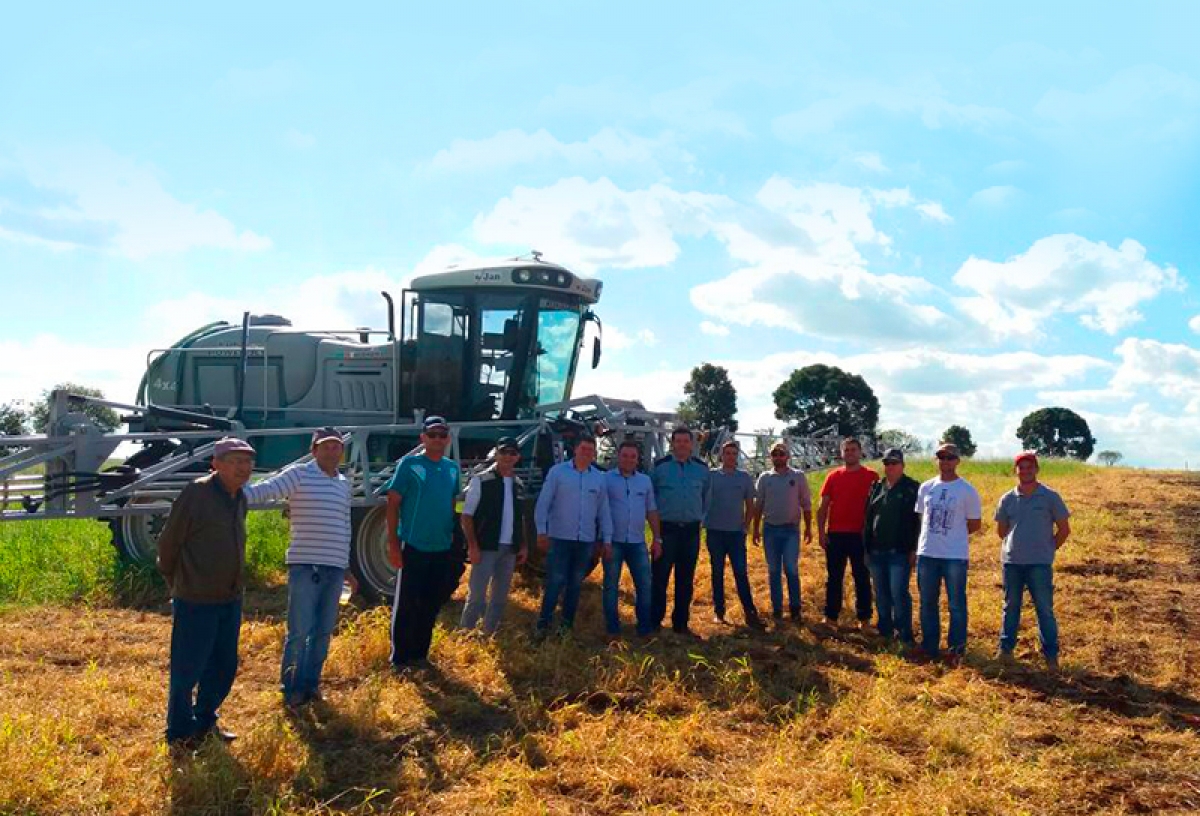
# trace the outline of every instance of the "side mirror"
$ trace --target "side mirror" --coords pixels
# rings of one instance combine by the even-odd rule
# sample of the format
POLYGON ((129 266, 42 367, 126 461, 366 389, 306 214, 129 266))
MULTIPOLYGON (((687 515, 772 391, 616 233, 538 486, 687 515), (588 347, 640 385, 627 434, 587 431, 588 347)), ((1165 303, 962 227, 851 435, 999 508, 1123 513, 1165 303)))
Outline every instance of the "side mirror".
POLYGON ((513 318, 507 318, 504 323, 502 344, 505 351, 514 351, 518 348, 519 338, 520 324, 518 320, 513 318))
POLYGON ((601 344, 601 340, 598 336, 593 339, 592 360, 592 368, 596 369, 600 362, 602 349, 601 344))

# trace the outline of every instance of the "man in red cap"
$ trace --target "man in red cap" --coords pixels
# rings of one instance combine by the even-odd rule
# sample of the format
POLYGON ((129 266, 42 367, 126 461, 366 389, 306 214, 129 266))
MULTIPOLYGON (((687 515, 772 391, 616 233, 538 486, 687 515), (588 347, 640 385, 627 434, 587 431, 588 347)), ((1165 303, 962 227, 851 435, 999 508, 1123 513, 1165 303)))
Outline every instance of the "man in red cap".
POLYGON ((193 749, 211 735, 230 742, 235 736, 217 726, 218 709, 229 693, 237 673, 245 558, 247 501, 242 489, 252 474, 255 450, 246 441, 228 436, 214 444, 211 473, 188 484, 177 497, 158 541, 157 566, 172 596, 172 623, 166 739, 173 748, 193 749))
POLYGON ((1003 587, 1004 591, 1003 614, 998 657, 1010 660, 1017 641, 1024 590, 1028 589, 1036 611, 1042 651, 1048 667, 1053 671, 1057 671, 1059 650, 1058 629, 1053 609, 1053 562, 1057 551, 1070 536, 1069 513, 1060 495, 1038 481, 1039 463, 1035 453, 1025 452, 1015 456, 1014 465, 1018 481, 1016 487, 1002 496, 996 510, 997 532, 1002 541, 1003 587))

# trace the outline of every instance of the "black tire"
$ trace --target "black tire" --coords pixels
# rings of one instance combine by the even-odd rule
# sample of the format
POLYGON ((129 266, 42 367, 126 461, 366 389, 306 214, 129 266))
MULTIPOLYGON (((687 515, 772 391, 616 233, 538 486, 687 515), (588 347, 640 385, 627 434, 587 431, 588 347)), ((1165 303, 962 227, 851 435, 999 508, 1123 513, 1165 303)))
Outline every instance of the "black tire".
MULTIPOLYGON (((108 520, 112 534, 112 542, 122 559, 133 564, 154 564, 157 556, 157 542, 167 518, 166 514, 124 516, 108 520)), ((140 501, 135 496, 129 504, 136 504, 140 501)), ((148 502, 154 500, 144 499, 148 502)))
POLYGON ((359 585, 359 595, 371 603, 390 603, 395 591, 396 571, 387 559, 386 506, 379 505, 371 508, 357 508, 352 511, 352 541, 350 567, 359 585))

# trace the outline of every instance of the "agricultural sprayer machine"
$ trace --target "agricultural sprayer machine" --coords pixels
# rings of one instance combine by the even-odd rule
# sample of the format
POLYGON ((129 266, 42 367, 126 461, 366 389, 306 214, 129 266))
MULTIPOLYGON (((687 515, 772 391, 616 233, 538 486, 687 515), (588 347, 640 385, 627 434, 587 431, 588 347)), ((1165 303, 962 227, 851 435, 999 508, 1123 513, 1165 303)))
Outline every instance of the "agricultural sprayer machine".
MULTIPOLYGON (((488 465, 499 436, 516 436, 523 452, 521 472, 533 500, 546 469, 570 455, 574 440, 585 430, 599 437, 601 464, 612 460, 619 442, 634 438, 643 448, 643 464, 668 451, 673 414, 649 411, 636 401, 570 396, 589 322, 595 324, 590 364, 600 365, 602 328, 592 308, 599 300, 603 285, 533 255, 415 278, 401 296, 398 320, 395 300, 385 292, 387 327, 299 331, 284 317, 244 315, 240 326, 219 321, 196 330, 168 348, 149 351, 146 370, 132 405, 54 391, 46 434, 0 438, 0 521, 58 518, 96 519, 110 525, 118 552, 132 561, 152 560, 163 521, 181 487, 207 470, 215 441, 226 434, 248 439, 257 449, 256 470, 269 472, 306 459, 311 431, 330 424, 343 431, 347 449, 344 469, 353 486, 352 567, 364 595, 374 599, 388 596, 396 573, 387 561, 384 509, 378 491, 401 456, 418 450, 422 416, 439 414, 451 421, 451 456, 461 461, 467 476, 488 465), (91 402, 119 410, 126 432, 102 433, 83 410, 91 402)), ((837 454, 838 434, 831 430, 811 437, 786 437, 796 466, 806 469, 828 465, 837 454)), ((762 469, 770 438, 761 434, 737 434, 750 470, 762 469)), ((713 458, 730 432, 715 428, 706 435, 699 452, 713 458)))

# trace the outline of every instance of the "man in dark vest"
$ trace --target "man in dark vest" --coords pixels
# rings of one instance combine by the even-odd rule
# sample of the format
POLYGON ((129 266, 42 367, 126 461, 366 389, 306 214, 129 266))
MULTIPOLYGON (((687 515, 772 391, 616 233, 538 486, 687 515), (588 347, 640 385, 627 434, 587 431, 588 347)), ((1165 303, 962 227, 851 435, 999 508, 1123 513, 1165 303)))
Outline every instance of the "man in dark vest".
POLYGON ((528 553, 528 543, 525 537, 525 512, 520 499, 523 492, 522 482, 515 476, 515 467, 521 457, 517 441, 509 436, 498 440, 494 465, 482 473, 471 478, 466 492, 461 522, 468 549, 468 558, 472 566, 467 599, 459 625, 467 630, 475 628, 482 617, 484 633, 494 634, 500 623, 507 602, 515 566, 525 563, 528 553))

